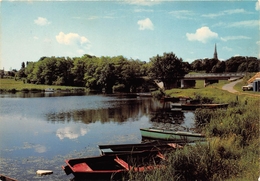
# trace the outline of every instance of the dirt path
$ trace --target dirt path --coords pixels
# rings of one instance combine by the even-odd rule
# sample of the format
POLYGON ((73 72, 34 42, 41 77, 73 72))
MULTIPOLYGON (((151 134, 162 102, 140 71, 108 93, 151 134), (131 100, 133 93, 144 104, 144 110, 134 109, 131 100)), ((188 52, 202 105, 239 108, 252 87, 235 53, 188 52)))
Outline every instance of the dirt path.
POLYGON ((242 81, 242 79, 232 82, 229 83, 224 85, 222 88, 222 89, 232 93, 238 93, 238 91, 236 91, 233 87, 238 83, 242 81))
POLYGON ((250 93, 246 91, 244 92, 240 92, 234 89, 233 87, 238 83, 242 81, 242 79, 232 82, 229 83, 224 85, 222 88, 222 89, 232 93, 241 94, 245 94, 256 97, 260 97, 260 94, 250 94, 250 93))

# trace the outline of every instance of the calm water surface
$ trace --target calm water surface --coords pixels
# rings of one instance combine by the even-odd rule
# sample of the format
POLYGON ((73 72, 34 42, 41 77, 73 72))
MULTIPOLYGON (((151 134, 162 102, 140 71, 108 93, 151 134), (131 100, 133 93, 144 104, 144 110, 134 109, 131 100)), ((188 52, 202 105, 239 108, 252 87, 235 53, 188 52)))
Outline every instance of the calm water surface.
POLYGON ((149 98, 129 98, 122 96, 88 95, 73 96, 69 95, 65 96, 54 96, 54 94, 36 95, 31 95, 24 94, 20 95, 0 95, 0 173, 13 177, 19 180, 69 180, 74 177, 71 175, 67 176, 60 166, 65 165, 64 160, 71 158, 93 156, 99 155, 98 144, 113 144, 140 143, 142 140, 139 128, 155 126, 175 126, 174 122, 186 127, 193 127, 194 115, 192 112, 173 113, 165 112, 164 105, 159 101, 149 98), (45 176, 37 176, 35 172, 39 169, 48 169, 53 170, 54 174, 45 176))

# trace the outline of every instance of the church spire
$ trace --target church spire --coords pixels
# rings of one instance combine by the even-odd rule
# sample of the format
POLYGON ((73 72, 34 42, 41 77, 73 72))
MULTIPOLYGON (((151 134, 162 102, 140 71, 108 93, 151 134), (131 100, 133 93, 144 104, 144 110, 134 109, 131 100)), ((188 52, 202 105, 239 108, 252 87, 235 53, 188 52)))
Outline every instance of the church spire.
POLYGON ((214 59, 218 59, 217 50, 216 43, 215 45, 214 58, 214 59))

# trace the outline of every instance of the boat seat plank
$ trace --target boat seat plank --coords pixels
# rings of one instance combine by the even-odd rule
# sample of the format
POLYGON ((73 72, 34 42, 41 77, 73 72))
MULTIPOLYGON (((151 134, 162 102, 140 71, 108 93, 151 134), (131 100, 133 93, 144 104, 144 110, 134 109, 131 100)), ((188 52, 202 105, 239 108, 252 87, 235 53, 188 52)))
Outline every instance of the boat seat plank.
POLYGON ((157 157, 161 158, 162 160, 166 160, 165 156, 161 153, 159 152, 157 155, 157 157))
POLYGON ((173 148, 182 148, 184 147, 175 143, 168 143, 167 145, 171 146, 173 148))
POLYGON ((114 160, 123 167, 127 170, 129 170, 129 166, 128 163, 127 163, 123 160, 117 157, 114 159, 114 160))
POLYGON ((103 152, 113 153, 112 152, 114 151, 110 148, 105 148, 100 150, 103 152))
POLYGON ((85 163, 78 163, 80 164, 75 164, 73 167, 74 172, 81 172, 94 171, 85 163))

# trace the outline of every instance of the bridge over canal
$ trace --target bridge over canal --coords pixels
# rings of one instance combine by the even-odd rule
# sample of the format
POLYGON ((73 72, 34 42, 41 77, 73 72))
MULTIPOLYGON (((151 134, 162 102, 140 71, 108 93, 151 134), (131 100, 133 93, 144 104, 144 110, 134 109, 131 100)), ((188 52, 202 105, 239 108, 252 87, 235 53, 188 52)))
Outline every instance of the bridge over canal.
POLYGON ((216 83, 220 80, 236 80, 241 78, 245 76, 245 73, 203 73, 201 74, 186 74, 181 80, 181 88, 185 88, 194 87, 196 83, 196 80, 204 80, 204 85, 205 87, 210 84, 215 83, 216 83))

